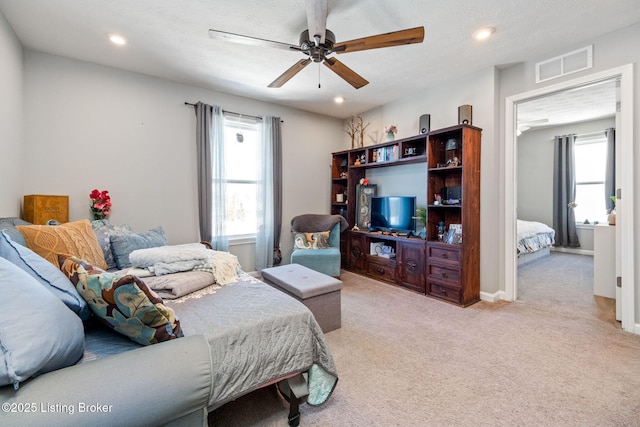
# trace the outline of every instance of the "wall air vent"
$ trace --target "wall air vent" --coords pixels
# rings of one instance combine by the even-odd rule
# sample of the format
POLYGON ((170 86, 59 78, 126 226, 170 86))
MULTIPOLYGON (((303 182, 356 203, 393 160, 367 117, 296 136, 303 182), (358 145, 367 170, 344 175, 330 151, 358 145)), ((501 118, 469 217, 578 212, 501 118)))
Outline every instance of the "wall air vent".
POLYGON ((594 67, 593 66, 593 44, 589 46, 540 62, 535 65, 536 83, 542 82, 594 67))

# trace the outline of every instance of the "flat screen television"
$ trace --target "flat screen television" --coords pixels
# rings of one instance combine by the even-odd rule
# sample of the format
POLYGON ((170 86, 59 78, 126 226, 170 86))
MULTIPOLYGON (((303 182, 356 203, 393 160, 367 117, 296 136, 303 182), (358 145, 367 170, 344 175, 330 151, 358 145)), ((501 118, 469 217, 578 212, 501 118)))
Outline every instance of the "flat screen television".
POLYGON ((416 197, 410 196, 372 196, 370 207, 371 211, 371 224, 370 229, 375 230, 405 232, 415 231, 415 213, 416 197))

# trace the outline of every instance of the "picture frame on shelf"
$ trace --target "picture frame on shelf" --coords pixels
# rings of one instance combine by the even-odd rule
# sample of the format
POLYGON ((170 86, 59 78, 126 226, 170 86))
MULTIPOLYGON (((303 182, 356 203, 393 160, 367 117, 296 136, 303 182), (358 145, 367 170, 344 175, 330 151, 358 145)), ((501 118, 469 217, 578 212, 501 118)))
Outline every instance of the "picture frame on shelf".
POLYGON ((364 229, 368 229, 370 225, 371 217, 370 207, 371 203, 371 198, 376 195, 377 189, 377 184, 372 184, 364 185, 358 184, 356 188, 356 223, 359 228, 364 229))
POLYGON ((450 244, 462 244, 462 228, 461 224, 450 224, 446 235, 444 241, 450 244))

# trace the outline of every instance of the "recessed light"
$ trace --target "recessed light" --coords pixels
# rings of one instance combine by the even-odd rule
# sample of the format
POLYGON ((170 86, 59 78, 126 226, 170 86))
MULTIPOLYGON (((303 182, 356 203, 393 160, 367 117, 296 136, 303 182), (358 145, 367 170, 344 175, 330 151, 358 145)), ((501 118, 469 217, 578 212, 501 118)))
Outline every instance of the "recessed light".
POLYGON ((473 38, 476 40, 484 40, 488 38, 495 32, 495 28, 493 27, 486 27, 479 29, 473 33, 473 38))
POLYGON ((340 96, 336 96, 334 99, 334 101, 336 104, 340 104, 344 102, 345 101, 344 97, 340 96))
POLYGON ((109 40, 113 43, 119 45, 125 45, 127 42, 125 38, 119 35, 115 34, 109 34, 109 40))

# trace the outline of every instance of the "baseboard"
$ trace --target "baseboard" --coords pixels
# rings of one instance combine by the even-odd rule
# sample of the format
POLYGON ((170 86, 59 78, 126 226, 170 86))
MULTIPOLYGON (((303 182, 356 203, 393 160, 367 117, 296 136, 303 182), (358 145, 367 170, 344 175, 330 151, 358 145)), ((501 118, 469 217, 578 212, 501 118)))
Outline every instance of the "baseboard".
POLYGON ((498 291, 492 294, 490 293, 480 291, 480 297, 481 301, 494 302, 504 299, 505 295, 505 291, 498 291))
POLYGON ((552 247, 551 250, 553 252, 559 252, 577 254, 582 255, 593 256, 594 252, 593 250, 580 249, 561 247, 552 247))

